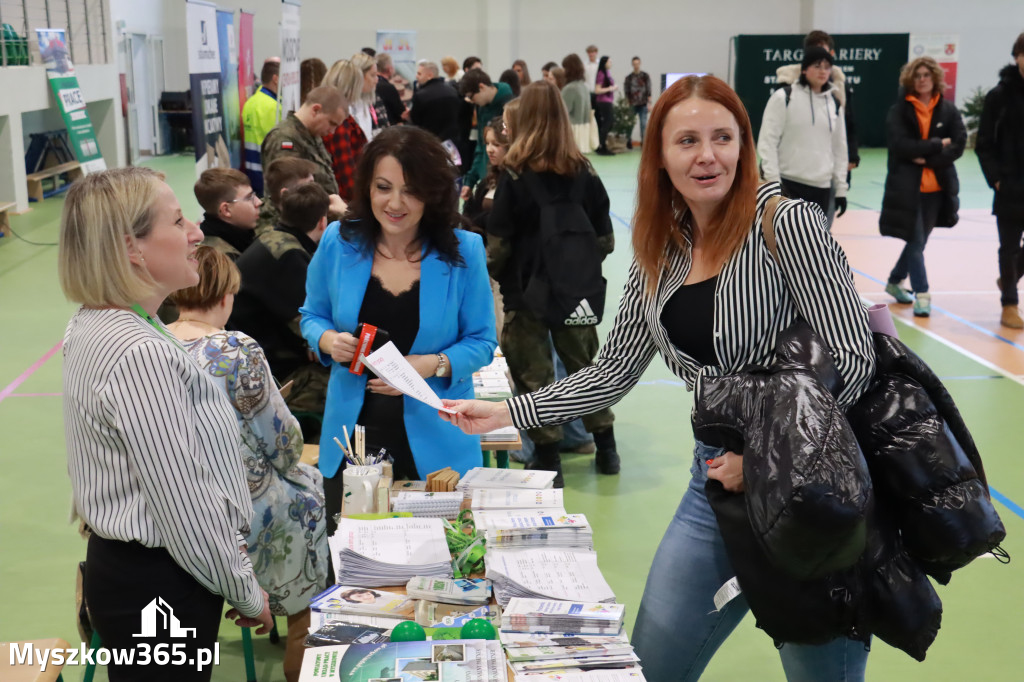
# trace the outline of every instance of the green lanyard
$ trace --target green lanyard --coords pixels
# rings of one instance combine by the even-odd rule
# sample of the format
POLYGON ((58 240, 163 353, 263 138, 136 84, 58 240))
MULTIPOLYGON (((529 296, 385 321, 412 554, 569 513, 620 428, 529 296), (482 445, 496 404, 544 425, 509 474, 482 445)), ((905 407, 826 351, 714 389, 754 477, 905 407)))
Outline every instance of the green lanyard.
POLYGON ((176 342, 175 345, 179 345, 176 338, 167 333, 163 327, 146 311, 138 303, 134 303, 131 307, 133 311, 147 321, 151 325, 161 334, 170 340, 176 342))

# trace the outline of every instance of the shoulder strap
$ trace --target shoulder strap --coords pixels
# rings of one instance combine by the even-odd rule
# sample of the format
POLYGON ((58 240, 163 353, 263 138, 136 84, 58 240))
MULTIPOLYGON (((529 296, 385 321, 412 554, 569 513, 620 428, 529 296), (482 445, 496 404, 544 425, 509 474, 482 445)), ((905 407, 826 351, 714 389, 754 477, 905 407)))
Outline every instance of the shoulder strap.
POLYGON ((774 227, 774 216, 783 197, 780 195, 773 195, 766 201, 762 219, 762 230, 766 244, 774 260, 781 265, 778 257, 776 237, 774 227))
POLYGON ((792 84, 788 83, 781 86, 785 94, 785 102, 787 109, 790 102, 792 91, 792 84))

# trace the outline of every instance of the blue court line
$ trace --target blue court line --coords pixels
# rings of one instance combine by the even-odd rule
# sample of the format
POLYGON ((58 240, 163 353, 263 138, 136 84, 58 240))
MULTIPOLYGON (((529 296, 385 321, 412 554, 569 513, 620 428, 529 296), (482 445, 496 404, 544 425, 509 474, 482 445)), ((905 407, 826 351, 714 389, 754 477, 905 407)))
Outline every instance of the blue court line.
MULTIPOLYGON (((1019 350, 1024 351, 1024 346, 1021 345, 1005 337, 968 320, 941 307, 932 305, 932 308, 936 310, 982 334, 989 336, 1003 342, 1019 350)), ((851 268, 854 273, 858 274, 867 279, 880 285, 884 286, 885 282, 859 270, 851 268)))
POLYGON ((612 217, 624 225, 627 229, 631 229, 630 223, 624 219, 613 212, 610 212, 610 216, 612 217))
POLYGON ((994 488, 990 487, 989 489, 992 497, 1009 509, 1020 518, 1024 519, 1024 509, 994 488))

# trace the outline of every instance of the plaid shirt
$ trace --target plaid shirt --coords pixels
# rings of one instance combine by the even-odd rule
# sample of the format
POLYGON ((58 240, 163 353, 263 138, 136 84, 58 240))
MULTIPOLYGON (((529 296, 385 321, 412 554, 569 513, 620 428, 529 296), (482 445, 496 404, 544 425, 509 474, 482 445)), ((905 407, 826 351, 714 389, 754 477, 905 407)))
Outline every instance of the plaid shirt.
POLYGON ((345 201, 349 201, 354 185, 354 176, 356 165, 367 142, 366 136, 354 118, 350 114, 333 133, 323 137, 323 142, 332 159, 332 163, 339 190, 339 194, 345 201))
POLYGON ((647 105, 652 93, 650 77, 646 72, 641 71, 637 74, 632 72, 626 77, 624 85, 626 96, 632 106, 642 106, 647 105))

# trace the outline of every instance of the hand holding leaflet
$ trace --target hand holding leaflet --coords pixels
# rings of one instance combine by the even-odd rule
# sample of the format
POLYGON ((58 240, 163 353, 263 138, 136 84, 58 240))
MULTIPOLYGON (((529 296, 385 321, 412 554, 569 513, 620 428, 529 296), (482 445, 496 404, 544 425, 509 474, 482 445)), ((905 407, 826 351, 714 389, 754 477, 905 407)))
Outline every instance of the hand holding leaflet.
POLYGON ((386 383, 399 391, 440 411, 455 415, 454 411, 444 406, 441 400, 433 391, 426 382, 398 350, 394 343, 390 341, 379 349, 366 356, 361 356, 362 361, 373 370, 376 375, 386 383))

